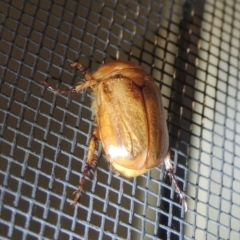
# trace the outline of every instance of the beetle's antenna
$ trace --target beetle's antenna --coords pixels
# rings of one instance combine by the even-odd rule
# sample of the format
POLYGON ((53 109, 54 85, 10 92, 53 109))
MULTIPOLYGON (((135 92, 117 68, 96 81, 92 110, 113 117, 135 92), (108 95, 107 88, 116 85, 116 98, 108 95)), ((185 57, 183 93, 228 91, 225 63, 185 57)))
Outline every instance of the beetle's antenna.
POLYGON ((177 180, 175 176, 173 167, 171 161, 170 154, 169 152, 164 160, 165 166, 165 170, 167 174, 173 183, 176 191, 178 194, 181 200, 183 205, 186 213, 188 209, 187 202, 186 202, 184 194, 183 194, 178 185, 177 180))

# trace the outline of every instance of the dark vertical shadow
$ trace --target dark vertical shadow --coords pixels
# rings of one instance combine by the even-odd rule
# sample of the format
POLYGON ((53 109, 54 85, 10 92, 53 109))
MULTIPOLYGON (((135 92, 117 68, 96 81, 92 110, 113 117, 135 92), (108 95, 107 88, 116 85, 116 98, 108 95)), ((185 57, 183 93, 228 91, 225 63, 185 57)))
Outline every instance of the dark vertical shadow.
MULTIPOLYGON (((201 25, 204 7, 204 1, 199 1, 195 2, 187 0, 183 6, 183 14, 182 19, 179 24, 179 38, 177 42, 178 49, 178 53, 174 64, 176 76, 173 81, 171 98, 168 111, 169 113, 169 125, 170 147, 180 151, 184 154, 175 156, 177 152, 172 152, 173 158, 177 159, 177 165, 176 174, 179 179, 179 184, 182 190, 183 189, 183 185, 180 180, 187 182, 187 167, 188 147, 190 143, 192 118, 192 104, 194 100, 194 90, 197 68, 196 61, 198 57, 198 44, 200 39, 201 29, 201 25)), ((175 193, 174 204, 167 200, 162 200, 162 210, 167 214, 159 213, 159 223, 160 225, 158 235, 159 239, 183 239, 184 222, 182 220, 182 212, 179 208, 179 202, 180 200, 175 193)), ((171 191, 165 188, 163 191, 162 195, 164 199, 170 199, 171 191)), ((169 179, 165 177, 165 181, 170 185, 169 179)))

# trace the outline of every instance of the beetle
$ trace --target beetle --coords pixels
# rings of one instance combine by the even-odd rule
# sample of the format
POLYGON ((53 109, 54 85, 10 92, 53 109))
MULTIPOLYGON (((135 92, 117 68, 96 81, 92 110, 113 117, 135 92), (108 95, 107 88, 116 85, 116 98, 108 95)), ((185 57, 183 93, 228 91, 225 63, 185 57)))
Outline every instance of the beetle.
POLYGON ((78 69, 83 73, 85 81, 81 82, 73 88, 62 90, 52 88, 44 81, 42 82, 50 91, 58 94, 79 92, 84 89, 91 88, 93 96, 92 109, 95 114, 97 127, 93 132, 89 143, 89 147, 86 161, 84 171, 76 191, 73 203, 75 205, 79 200, 82 188, 86 178, 90 173, 95 171, 98 159, 94 154, 97 141, 100 140, 104 151, 110 164, 114 168, 116 172, 127 178, 139 176, 165 162, 165 170, 174 184, 176 190, 187 212, 187 205, 184 196, 178 186, 171 162, 170 154, 168 150, 169 146, 169 140, 167 126, 164 113, 161 94, 152 77, 140 66, 131 62, 119 61, 113 61, 99 67, 97 71, 93 73, 87 68, 77 62, 73 62, 71 66, 78 69))

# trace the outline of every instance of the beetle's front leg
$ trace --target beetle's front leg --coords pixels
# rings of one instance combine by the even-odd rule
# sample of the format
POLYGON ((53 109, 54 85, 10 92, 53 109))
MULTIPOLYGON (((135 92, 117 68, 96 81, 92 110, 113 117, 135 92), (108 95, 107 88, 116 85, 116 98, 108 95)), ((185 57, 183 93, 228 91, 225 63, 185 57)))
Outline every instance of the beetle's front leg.
POLYGON ((96 170, 98 159, 98 155, 96 158, 96 155, 94 153, 96 149, 96 144, 99 138, 97 129, 95 129, 92 134, 92 136, 90 140, 89 145, 87 159, 85 165, 83 174, 81 178, 78 186, 76 191, 74 192, 75 196, 74 201, 73 199, 72 205, 76 205, 80 197, 82 188, 87 176, 89 176, 90 173, 94 173, 95 169, 96 170))
POLYGON ((90 70, 79 63, 75 62, 74 62, 70 65, 73 67, 77 68, 84 74, 84 78, 85 78, 83 82, 81 82, 74 87, 66 89, 55 89, 48 85, 49 84, 45 81, 40 82, 47 87, 47 90, 57 94, 64 94, 68 93, 72 94, 80 92, 82 90, 86 89, 86 88, 95 86, 99 81, 95 79, 92 78, 92 74, 90 70))

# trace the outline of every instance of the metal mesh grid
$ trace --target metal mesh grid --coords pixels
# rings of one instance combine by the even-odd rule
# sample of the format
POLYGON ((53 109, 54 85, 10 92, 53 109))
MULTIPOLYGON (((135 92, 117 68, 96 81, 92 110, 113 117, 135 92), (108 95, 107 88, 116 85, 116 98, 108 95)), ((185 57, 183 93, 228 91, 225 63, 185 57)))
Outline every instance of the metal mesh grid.
POLYGON ((239 87, 239 45, 240 31, 239 24, 240 1, 161 1, 107 1, 27 1, 0 1, 1 36, 0 49, 0 153, 0 236, 4 239, 239 239, 240 192, 238 187, 240 181, 239 148, 240 120, 239 111, 240 92, 239 87), (87 91, 73 97, 65 96, 56 96, 46 91, 39 81, 48 78, 49 84, 58 87, 69 87, 80 81, 81 77, 70 68, 70 62, 77 60, 95 70, 101 63, 116 59, 129 60, 140 64, 154 77, 161 88, 168 124, 174 165, 180 186, 186 191, 189 211, 184 215, 181 205, 168 180, 164 178, 160 167, 140 177, 128 180, 116 175, 110 169, 103 155, 97 171, 97 178, 92 177, 86 182, 80 203, 74 208, 70 205, 72 194, 82 172, 88 144, 94 124, 91 109, 91 96, 87 91))

